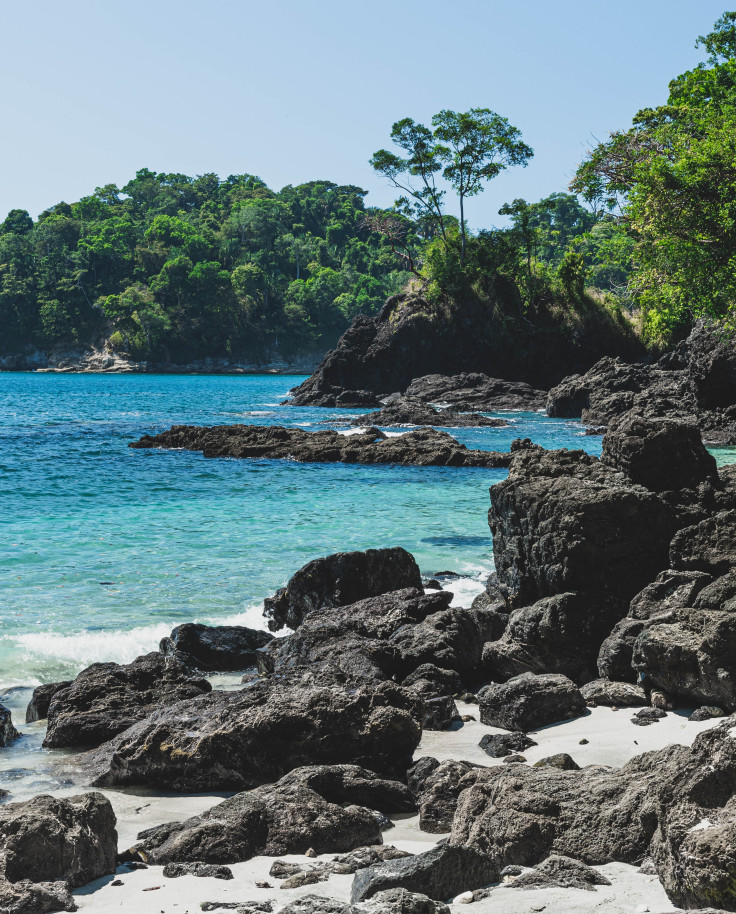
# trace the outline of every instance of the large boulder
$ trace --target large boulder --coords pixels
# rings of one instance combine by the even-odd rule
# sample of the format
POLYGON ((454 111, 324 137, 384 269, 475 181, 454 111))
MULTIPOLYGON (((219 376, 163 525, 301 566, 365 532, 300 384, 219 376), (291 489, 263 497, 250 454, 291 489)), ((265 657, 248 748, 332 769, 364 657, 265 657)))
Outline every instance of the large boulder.
POLYGON ((311 561, 292 576, 287 585, 265 601, 264 612, 271 630, 275 631, 287 626, 295 630, 310 612, 321 609, 345 606, 367 598, 410 587, 422 589, 420 570, 412 555, 401 547, 334 554, 311 561))
POLYGON ((43 746, 50 749, 95 747, 115 736, 149 715, 154 709, 211 692, 211 685, 176 659, 153 652, 124 665, 112 662, 94 664, 81 672, 69 686, 55 691, 48 709, 48 730, 43 746))
POLYGON ((438 900, 447 900, 461 893, 482 887, 498 880, 500 871, 489 857, 472 847, 441 845, 421 854, 402 859, 390 861, 360 870, 354 877, 351 895, 352 903, 363 901, 385 890, 399 888, 423 894, 438 900))
POLYGON ((634 482, 640 484, 653 491, 692 489, 705 482, 719 485, 715 459, 704 447, 700 432, 696 426, 666 419, 649 421, 629 412, 612 423, 603 439, 602 462, 622 471, 634 482))
POLYGON ((648 704, 648 699, 644 690, 641 686, 625 681, 621 682, 604 679, 597 679, 587 683, 581 687, 580 691, 587 703, 595 706, 599 705, 617 707, 631 707, 644 706, 648 704))
POLYGON ((523 673, 502 684, 493 684, 483 690, 479 704, 481 722, 487 725, 509 730, 531 731, 547 725, 581 716, 586 713, 585 701, 575 683, 560 674, 535 675, 530 673, 523 673))
POLYGON ((194 623, 185 623, 174 628, 170 635, 161 641, 160 650, 164 655, 174 657, 185 665, 204 671, 240 671, 255 666, 258 657, 257 652, 271 641, 273 636, 266 632, 241 626, 210 626, 194 623))
POLYGON ((62 881, 43 882, 35 883, 28 880, 12 882, 0 877, 0 913, 5 914, 47 914, 47 912, 74 911, 79 910, 66 882, 62 881))
POLYGON ((463 777, 470 771, 478 766, 465 761, 447 761, 428 766, 426 757, 410 769, 410 779, 416 795, 420 814, 419 824, 422 831, 437 834, 450 832, 463 777))
POLYGON ((413 794, 405 784, 398 780, 383 778, 371 771, 356 765, 315 765, 294 769, 278 781, 280 787, 302 786, 314 791, 330 803, 341 805, 351 804, 377 810, 386 814, 407 813, 416 811, 416 805, 413 794))
POLYGON ((419 741, 423 705, 416 695, 387 682, 368 687, 318 686, 296 680, 288 683, 259 683, 239 692, 217 692, 160 709, 83 759, 97 786, 143 784, 187 791, 247 789, 275 781, 296 767, 318 764, 357 764, 383 775, 403 774, 419 741))
POLYGON ((41 795, 27 801, 0 805, 0 880, 11 882, 49 883, 59 880, 73 887, 80 886, 98 878, 115 872, 117 847, 116 819, 110 802, 99 793, 87 793, 63 799, 41 795))
POLYGON ((652 492, 631 482, 625 475, 581 451, 548 451, 526 442, 516 442, 508 479, 491 487, 491 508, 489 514, 498 578, 514 608, 529 605, 542 598, 575 591, 605 600, 607 606, 623 608, 611 621, 612 625, 625 611, 630 599, 667 566, 669 542, 679 525, 677 513, 652 492))
POLYGON ((129 854, 157 864, 198 862, 221 864, 241 862, 258 855, 304 854, 310 848, 319 854, 344 852, 368 845, 383 843, 377 818, 369 809, 354 805, 344 806, 329 802, 313 790, 301 785, 282 786, 278 784, 260 787, 250 792, 239 793, 200 815, 179 823, 172 823, 156 827, 140 834, 129 854))

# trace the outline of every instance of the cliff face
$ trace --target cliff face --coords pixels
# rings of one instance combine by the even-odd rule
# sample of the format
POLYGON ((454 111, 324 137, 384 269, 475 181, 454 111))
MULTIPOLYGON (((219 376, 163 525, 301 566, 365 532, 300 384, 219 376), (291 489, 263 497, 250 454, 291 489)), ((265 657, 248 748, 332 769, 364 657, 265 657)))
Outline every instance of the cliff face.
POLYGON ((472 296, 461 302, 448 299, 434 304, 414 292, 391 297, 376 318, 358 317, 332 350, 325 356, 314 375, 293 391, 295 404, 332 405, 341 391, 369 391, 380 396, 405 389, 414 378, 430 374, 457 374, 463 372, 480 372, 494 377, 527 382, 546 389, 573 372, 586 370, 604 355, 616 355, 635 360, 644 352, 628 325, 610 315, 602 306, 576 311, 558 303, 539 305, 533 314, 501 307, 472 296))

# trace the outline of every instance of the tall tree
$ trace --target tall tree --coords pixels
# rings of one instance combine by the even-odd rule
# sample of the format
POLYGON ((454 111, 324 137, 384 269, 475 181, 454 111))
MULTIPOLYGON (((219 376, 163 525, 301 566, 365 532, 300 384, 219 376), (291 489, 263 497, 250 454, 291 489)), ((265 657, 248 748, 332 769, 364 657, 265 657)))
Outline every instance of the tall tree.
POLYGON ((461 262, 464 262, 466 247, 465 199, 480 193, 485 182, 490 181, 508 167, 514 165, 526 166, 534 151, 521 140, 521 132, 505 118, 487 108, 475 108, 465 112, 457 112, 447 109, 442 110, 432 118, 435 140, 440 142, 434 148, 435 156, 445 163, 442 174, 458 195, 460 208, 461 262))

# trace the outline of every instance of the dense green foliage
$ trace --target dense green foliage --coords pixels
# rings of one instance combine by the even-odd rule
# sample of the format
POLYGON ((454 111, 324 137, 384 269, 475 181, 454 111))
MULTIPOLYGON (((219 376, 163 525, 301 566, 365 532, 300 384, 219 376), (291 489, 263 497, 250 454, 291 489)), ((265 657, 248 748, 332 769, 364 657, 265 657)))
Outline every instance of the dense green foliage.
POLYGON ((596 147, 578 171, 572 187, 592 202, 619 209, 630 239, 637 268, 629 288, 641 308, 645 332, 654 340, 668 340, 698 316, 705 315, 733 322, 736 303, 736 12, 726 12, 716 24, 713 32, 698 41, 709 54, 708 60, 670 82, 667 104, 638 112, 629 131, 614 133, 609 140, 596 147))
MULTIPOLYGON (((108 334, 115 349, 137 358, 180 362, 203 357, 246 357, 326 350, 358 313, 373 313, 407 281, 407 265, 393 254, 391 241, 371 228, 371 220, 382 213, 365 208, 362 189, 318 181, 273 192, 257 176, 232 176, 223 181, 212 173, 195 178, 141 170, 121 190, 110 184, 73 204, 61 203, 43 213, 35 224, 27 212, 14 209, 0 226, 0 348, 9 353, 31 344, 46 347, 58 343, 85 343, 108 334)), ((405 217, 395 215, 405 249, 412 251, 422 245, 421 228, 405 217)))

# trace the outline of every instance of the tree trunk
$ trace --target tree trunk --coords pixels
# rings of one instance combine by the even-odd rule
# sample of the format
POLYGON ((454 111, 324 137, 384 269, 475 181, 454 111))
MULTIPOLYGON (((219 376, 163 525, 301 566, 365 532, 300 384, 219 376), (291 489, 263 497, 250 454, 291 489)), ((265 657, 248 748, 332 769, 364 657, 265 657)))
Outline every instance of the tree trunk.
POLYGON ((461 239, 461 264, 464 264, 466 249, 466 236, 464 214, 464 195, 461 193, 459 197, 460 201, 460 217, 461 239))

